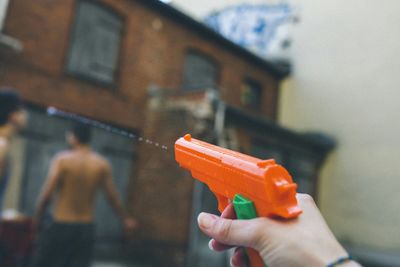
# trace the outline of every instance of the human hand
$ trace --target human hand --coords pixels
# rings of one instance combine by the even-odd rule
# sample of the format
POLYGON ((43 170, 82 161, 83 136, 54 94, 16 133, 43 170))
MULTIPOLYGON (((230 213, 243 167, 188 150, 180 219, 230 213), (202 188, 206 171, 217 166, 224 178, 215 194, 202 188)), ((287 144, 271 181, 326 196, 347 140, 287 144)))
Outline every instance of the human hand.
POLYGON ((130 234, 131 233, 138 228, 138 224, 137 220, 131 217, 127 217, 123 219, 123 227, 126 234, 130 234))
MULTIPOLYGON (((250 247, 260 252, 260 255, 269 267, 282 266, 288 267, 297 266, 317 267, 326 266, 340 258, 348 255, 336 239, 328 227, 313 200, 309 195, 302 194, 298 194, 297 198, 300 206, 304 212, 297 218, 292 220, 288 220, 264 218, 259 218, 251 220, 235 220, 235 213, 232 205, 229 205, 220 217, 211 214, 201 213, 198 218, 198 223, 201 230, 207 235, 213 238, 210 242, 210 249, 217 251, 223 251, 233 247, 250 247)), ((241 248, 236 250, 231 260, 231 265, 237 267, 242 267, 246 266, 241 248)), ((340 266, 361 266, 354 262, 350 262, 340 266)))

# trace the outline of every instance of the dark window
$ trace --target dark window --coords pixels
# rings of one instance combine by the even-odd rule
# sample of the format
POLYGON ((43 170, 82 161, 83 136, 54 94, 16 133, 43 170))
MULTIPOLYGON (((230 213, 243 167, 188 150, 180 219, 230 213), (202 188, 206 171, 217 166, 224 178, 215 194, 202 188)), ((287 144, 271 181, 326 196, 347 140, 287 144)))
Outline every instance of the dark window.
POLYGON ((246 79, 244 83, 243 83, 241 96, 242 102, 243 105, 257 110, 261 108, 262 102, 262 87, 260 83, 259 82, 252 79, 246 79))
POLYGON ((288 158, 286 166, 285 166, 293 177, 293 178, 298 185, 298 192, 311 194, 312 196, 316 190, 315 186, 315 182, 318 175, 318 167, 317 162, 318 162, 316 157, 307 153, 299 153, 291 152, 288 158))
POLYGON ((262 159, 273 159, 279 164, 284 164, 284 152, 282 149, 275 145, 269 145, 269 146, 263 143, 253 141, 252 144, 250 151, 250 154, 255 157, 262 159))
POLYGON ((316 182, 318 175, 318 155, 311 153, 305 149, 300 149, 298 144, 294 146, 289 144, 290 140, 280 140, 274 139, 270 136, 267 135, 263 137, 270 140, 265 141, 257 139, 252 141, 250 153, 251 155, 261 159, 274 159, 278 164, 282 165, 287 169, 298 186, 298 192, 314 195, 316 191, 316 182))
POLYGON ((103 6, 90 1, 79 1, 78 6, 75 24, 69 56, 67 64, 67 69, 69 73, 99 82, 107 84, 115 84, 115 73, 117 68, 118 62, 119 49, 121 40, 122 19, 113 12, 103 6))
POLYGON ((186 56, 184 68, 183 87, 184 90, 193 91, 203 90, 210 89, 216 89, 217 85, 218 68, 216 63, 211 59, 203 54, 191 51, 186 56))

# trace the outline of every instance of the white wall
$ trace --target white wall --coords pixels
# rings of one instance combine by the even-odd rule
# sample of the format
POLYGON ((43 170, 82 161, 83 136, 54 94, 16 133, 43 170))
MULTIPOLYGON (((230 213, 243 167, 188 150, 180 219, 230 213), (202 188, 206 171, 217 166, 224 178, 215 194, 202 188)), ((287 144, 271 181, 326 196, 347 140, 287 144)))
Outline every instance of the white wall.
MULTIPOLYGON (((337 150, 330 158, 323 172, 320 188, 320 206, 330 225, 338 237, 357 246, 381 250, 400 250, 400 58, 400 0, 351 0, 329 1, 294 0, 289 2, 300 6, 300 22, 294 27, 294 42, 292 50, 292 58, 295 69, 292 79, 287 82, 282 89, 280 108, 280 122, 288 127, 300 130, 313 130, 326 132, 334 136, 339 143, 337 150)), ((244 3, 240 0, 201 1, 173 0, 175 5, 198 18, 205 16, 210 12, 231 4, 244 3)), ((281 1, 253 0, 244 2, 283 2, 281 1)))
POLYGON ((320 196, 322 209, 329 223, 339 237, 356 245, 380 249, 399 250, 400 246, 400 60, 399 52, 400 46, 399 28, 400 24, 400 1, 393 0, 377 1, 348 0, 334 1, 320 1, 302 0, 301 20, 294 30, 293 60, 295 69, 293 77, 282 90, 280 120, 284 125, 297 129, 311 129, 320 130, 331 134, 339 141, 339 147, 329 161, 324 171, 320 196))

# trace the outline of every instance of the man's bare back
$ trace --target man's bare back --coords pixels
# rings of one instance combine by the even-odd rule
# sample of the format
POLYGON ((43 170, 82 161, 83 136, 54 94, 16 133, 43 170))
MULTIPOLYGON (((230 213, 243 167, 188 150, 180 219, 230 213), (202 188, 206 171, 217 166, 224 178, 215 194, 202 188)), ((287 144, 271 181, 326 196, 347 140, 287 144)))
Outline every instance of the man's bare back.
POLYGON ((51 164, 47 179, 39 198, 36 213, 39 224, 44 213, 53 198, 55 202, 54 213, 54 221, 47 229, 43 231, 33 258, 33 266, 37 267, 50 266, 89 266, 94 244, 94 224, 95 200, 97 191, 102 190, 121 221, 127 234, 131 233, 137 226, 136 220, 130 217, 124 209, 119 195, 114 185, 111 167, 107 160, 91 150, 90 143, 90 127, 80 124, 74 126, 66 135, 67 142, 72 149, 62 152, 55 156, 51 164))
POLYGON ((51 165, 46 183, 43 188, 42 193, 38 202, 37 215, 40 219, 54 194, 55 198, 54 216, 55 222, 76 223, 90 223, 94 221, 95 199, 97 191, 102 190, 105 194, 108 200, 120 219, 124 222, 124 226, 129 229, 135 227, 136 222, 125 213, 122 203, 114 185, 113 180, 111 167, 107 160, 98 154, 92 151, 89 146, 78 146, 71 150, 62 152, 55 156, 51 165))
POLYGON ((58 187, 54 211, 54 220, 60 222, 81 222, 85 223, 92 222, 94 217, 94 204, 97 191, 101 188, 110 170, 107 161, 97 154, 87 149, 79 149, 70 151, 62 152, 58 157, 61 175, 58 187))

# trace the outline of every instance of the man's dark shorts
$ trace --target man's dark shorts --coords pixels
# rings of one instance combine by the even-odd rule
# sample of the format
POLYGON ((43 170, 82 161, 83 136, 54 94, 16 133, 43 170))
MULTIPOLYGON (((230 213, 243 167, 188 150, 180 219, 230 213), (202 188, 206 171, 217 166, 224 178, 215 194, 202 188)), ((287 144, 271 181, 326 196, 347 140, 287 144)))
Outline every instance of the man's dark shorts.
POLYGON ((32 267, 89 267, 91 262, 92 253, 94 244, 94 224, 53 223, 50 227, 43 231, 39 239, 37 248, 32 260, 32 267))

